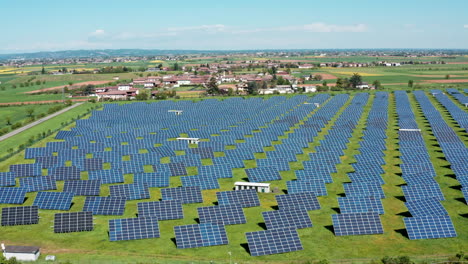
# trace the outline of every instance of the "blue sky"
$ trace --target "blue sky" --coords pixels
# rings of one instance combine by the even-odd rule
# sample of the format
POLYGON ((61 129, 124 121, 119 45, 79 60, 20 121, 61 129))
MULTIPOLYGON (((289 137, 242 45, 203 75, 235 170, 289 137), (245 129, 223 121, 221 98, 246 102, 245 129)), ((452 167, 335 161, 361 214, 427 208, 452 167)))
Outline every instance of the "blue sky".
POLYGON ((0 44, 0 53, 8 53, 61 50, 134 48, 153 49, 195 49, 199 50, 218 49, 228 50, 245 49, 311 49, 334 48, 468 48, 468 0, 433 1, 407 0, 386 1, 382 0, 330 0, 326 1, 304 0, 241 0, 229 1, 217 0, 179 1, 139 0, 81 0, 77 1, 57 0, 38 1, 34 0, 0 0, 0 6, 2 21, 0 44))

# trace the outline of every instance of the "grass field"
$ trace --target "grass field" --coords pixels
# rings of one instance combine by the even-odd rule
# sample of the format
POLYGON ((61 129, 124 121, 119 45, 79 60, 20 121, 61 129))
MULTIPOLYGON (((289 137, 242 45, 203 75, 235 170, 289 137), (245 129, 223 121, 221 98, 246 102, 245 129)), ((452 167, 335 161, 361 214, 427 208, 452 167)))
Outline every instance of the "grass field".
MULTIPOLYGON (((330 229, 332 214, 336 214, 338 209, 337 197, 343 194, 343 182, 350 182, 345 173, 352 171, 353 156, 359 153, 357 149, 373 99, 372 94, 344 154, 341 158, 342 163, 337 166, 338 172, 333 174, 334 183, 327 185, 328 196, 318 198, 323 209, 308 212, 315 227, 298 230, 305 250, 284 254, 251 258, 246 249, 245 232, 264 230, 261 212, 271 210, 276 204, 273 194, 259 193, 262 206, 244 209, 247 219, 247 224, 227 226, 229 245, 194 249, 177 250, 174 241, 173 227, 178 225, 195 224, 198 216, 196 208, 202 206, 212 206, 216 201, 216 190, 203 190, 204 204, 184 204, 184 220, 160 221, 161 238, 155 239, 120 242, 108 242, 108 221, 116 216, 95 216, 95 230, 91 232, 60 234, 54 234, 51 228, 54 213, 59 211, 40 210, 41 219, 38 225, 15 227, 1 227, 2 240, 8 244, 26 243, 41 246, 44 255, 53 253, 61 261, 79 259, 78 263, 85 263, 97 260, 101 263, 145 262, 152 263, 179 263, 184 262, 207 263, 211 261, 218 263, 229 263, 228 252, 232 252, 232 261, 239 263, 304 263, 310 260, 328 259, 334 261, 342 259, 364 258, 363 262, 368 262, 372 259, 379 259, 386 255, 394 256, 401 255, 417 256, 440 255, 453 255, 460 251, 468 251, 468 208, 461 199, 461 193, 456 187, 458 182, 449 176, 453 174, 438 147, 434 146, 435 140, 426 121, 418 108, 413 96, 409 94, 410 101, 418 124, 423 131, 425 141, 438 176, 436 178, 442 188, 446 199, 443 203, 453 221, 458 234, 457 238, 409 241, 404 232, 403 218, 407 210, 401 198, 403 194, 399 185, 405 183, 400 176, 397 125, 394 97, 390 95, 388 136, 383 179, 387 182, 383 187, 387 198, 383 199, 385 214, 381 217, 385 234, 376 235, 336 237, 330 229)), ((294 179, 294 170, 302 169, 302 162, 309 158, 308 153, 314 150, 352 99, 352 95, 347 103, 337 113, 301 156, 297 154, 298 162, 290 162, 291 171, 281 172, 283 180, 272 183, 281 190, 286 189, 286 181, 294 179)), ((35 128, 29 133, 36 134, 42 129, 48 129, 66 119, 75 116, 90 105, 85 105, 80 107, 35 128)), ((234 181, 240 181, 246 177, 245 169, 233 169, 234 178, 230 179, 220 179, 221 190, 230 190, 234 181)), ((466 133, 456 127, 450 117, 437 102, 432 101, 452 127, 466 143, 466 133)), ((136 216, 136 204, 140 201, 128 201, 124 215, 117 218, 131 218, 136 216)), ((6 171, 9 164, 24 162, 20 154, 0 164, 0 171, 6 171)), ((81 211, 85 197, 75 197, 71 211, 81 211)), ((159 200, 161 196, 159 188, 151 188, 151 200, 159 200)), ((19 141, 19 137, 13 142, 0 142, 0 149, 5 150, 19 141)), ((171 186, 181 186, 180 177, 171 177, 171 186)), ((28 198, 24 205, 32 205, 36 193, 29 193, 28 198)), ((245 161, 246 168, 256 167, 256 161, 245 161)), ((108 184, 103 186, 101 196, 109 195, 108 184)), ((280 140, 296 129, 297 125, 278 139, 280 140)), ((264 158, 266 153, 255 153, 256 158, 264 158)), ((198 174, 194 167, 189 169, 190 175, 198 174)), ((126 183, 131 183, 131 175, 125 175, 126 183)), ((203 160, 204 165, 212 164, 210 159, 203 160)), ((63 183, 59 183, 57 191, 62 191, 63 183)), ((36 144, 43 147, 48 139, 36 144)), ((265 151, 273 151, 274 147, 265 148, 265 151)), ((82 179, 87 179, 87 173, 83 172, 82 179)), ((274 146, 282 141, 273 141, 274 146)), ((163 158, 162 162, 168 162, 168 158, 163 158)))
POLYGON ((44 104, 42 105, 29 106, 27 105, 21 105, 4 107, 0 107, 0 116, 3 118, 0 121, 0 129, 5 127, 9 127, 5 119, 7 117, 11 117, 11 124, 14 124, 18 122, 23 122, 30 118, 27 111, 29 109, 34 109, 33 116, 38 116, 39 114, 43 114, 47 115, 49 109, 59 104, 44 104))

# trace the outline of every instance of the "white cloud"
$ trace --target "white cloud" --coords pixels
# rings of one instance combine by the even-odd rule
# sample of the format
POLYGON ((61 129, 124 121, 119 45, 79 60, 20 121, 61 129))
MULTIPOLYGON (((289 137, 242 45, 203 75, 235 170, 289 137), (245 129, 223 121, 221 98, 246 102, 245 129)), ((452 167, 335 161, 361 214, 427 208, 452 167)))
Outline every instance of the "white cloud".
POLYGON ((93 32, 89 34, 91 35, 89 36, 102 36, 106 34, 105 30, 101 29, 98 29, 93 32))
POLYGON ((467 28, 468 28, 468 24, 467 24, 462 27, 467 28))
POLYGON ((310 32, 322 32, 326 33, 333 32, 365 32, 368 30, 367 25, 363 24, 349 25, 338 25, 328 24, 320 22, 317 23, 309 24, 303 26, 304 30, 310 32))
POLYGON ((199 26, 179 27, 175 27, 167 28, 167 31, 173 32, 190 31, 195 31, 214 32, 221 32, 225 31, 227 27, 225 25, 221 24, 217 24, 213 25, 203 25, 199 26))

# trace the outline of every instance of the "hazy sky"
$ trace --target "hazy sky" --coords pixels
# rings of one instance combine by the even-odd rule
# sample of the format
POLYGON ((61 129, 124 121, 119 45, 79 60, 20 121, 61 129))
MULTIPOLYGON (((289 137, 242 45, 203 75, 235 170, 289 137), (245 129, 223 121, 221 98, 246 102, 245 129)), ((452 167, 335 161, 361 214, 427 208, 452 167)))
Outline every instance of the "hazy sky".
POLYGON ((309 49, 332 48, 468 48, 468 0, 449 0, 443 1, 423 0, 330 0, 326 1, 302 0, 214 0, 174 0, 170 1, 148 0, 79 0, 75 1, 61 0, 0 0, 0 8, 2 20, 0 39, 0 53, 7 53, 78 49, 106 49, 129 48, 158 49, 196 49, 200 50, 215 49, 309 49))

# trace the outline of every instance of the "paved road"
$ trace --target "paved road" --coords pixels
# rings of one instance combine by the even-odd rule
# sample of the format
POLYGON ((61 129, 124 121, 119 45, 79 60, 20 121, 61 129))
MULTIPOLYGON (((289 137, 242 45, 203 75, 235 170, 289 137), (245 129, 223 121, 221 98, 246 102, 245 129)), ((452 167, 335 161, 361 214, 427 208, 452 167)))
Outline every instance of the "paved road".
POLYGON ((68 111, 83 104, 84 103, 78 103, 71 106, 61 110, 57 112, 38 120, 28 124, 11 132, 0 137, 0 141, 2 141, 20 133, 28 129, 44 122, 63 113, 68 111))

